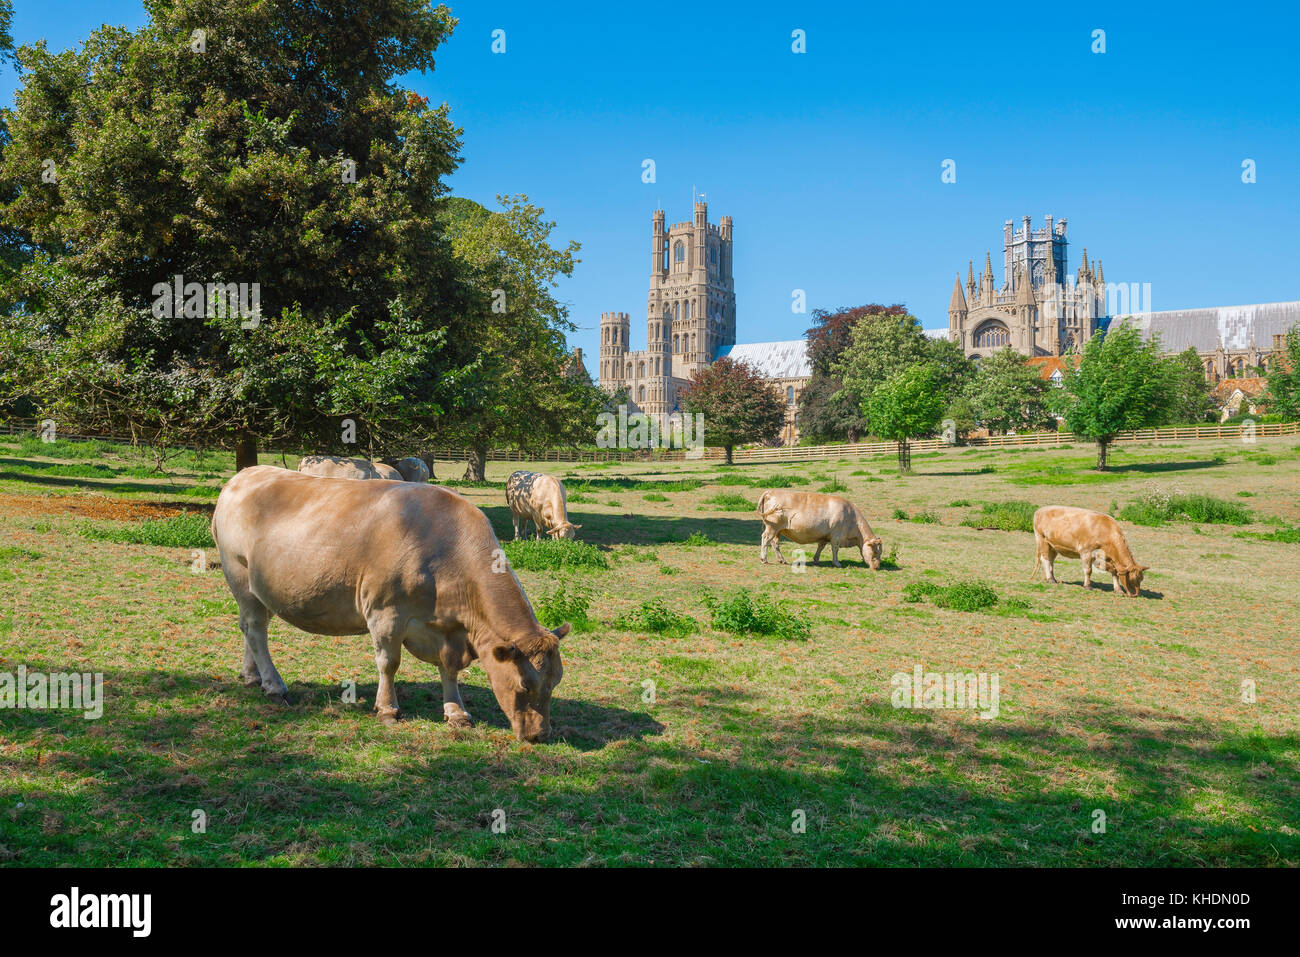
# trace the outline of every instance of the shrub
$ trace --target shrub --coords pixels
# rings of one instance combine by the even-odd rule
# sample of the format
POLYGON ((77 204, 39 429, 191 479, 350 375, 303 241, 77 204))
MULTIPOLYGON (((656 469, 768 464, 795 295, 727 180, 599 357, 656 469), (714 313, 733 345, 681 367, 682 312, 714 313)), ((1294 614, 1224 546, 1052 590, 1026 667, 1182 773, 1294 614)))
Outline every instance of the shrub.
POLYGON ((667 502, 668 500, 667 496, 656 492, 648 494, 643 497, 645 501, 652 502, 667 502))
POLYGON ((754 502, 737 493, 720 493, 704 501, 708 504, 713 505, 717 510, 733 512, 754 511, 756 507, 754 502))
POLYGON ((1249 524, 1254 520, 1251 511, 1243 505, 1202 493, 1184 494, 1155 487, 1151 487, 1144 491, 1138 500, 1120 509, 1119 518, 1136 524, 1150 526, 1160 525, 1167 521, 1189 521, 1207 524, 1221 524, 1242 525, 1249 524))
POLYGON ((1236 533, 1236 537, 1251 538, 1263 541, 1268 541, 1292 544, 1300 544, 1300 526, 1295 527, 1282 527, 1266 533, 1241 532, 1236 533))
POLYGON ((210 518, 204 513, 191 512, 166 518, 147 520, 139 523, 99 524, 80 524, 76 530, 85 537, 96 540, 174 548, 210 548, 215 546, 210 530, 210 518))
POLYGON ((1033 514, 1038 509, 1034 503, 1022 501, 1009 501, 985 504, 980 512, 965 519, 961 524, 967 527, 1008 531, 1033 531, 1033 514))
POLYGON ((590 603, 590 593, 585 589, 572 583, 562 582, 552 590, 544 593, 535 601, 535 610, 538 620, 544 627, 553 629, 566 622, 570 623, 574 632, 586 631, 591 625, 588 613, 590 603))
POLYGON ((705 546, 715 544, 704 532, 695 531, 690 534, 681 544, 694 547, 699 546, 705 546))
POLYGON ((938 516, 932 511, 927 510, 913 514, 910 518, 911 522, 924 524, 941 524, 938 516))
POLYGON ((588 569, 606 569, 608 565, 607 556, 594 545, 576 540, 556 540, 547 538, 542 540, 524 539, 505 542, 502 547, 511 566, 520 570, 540 571, 563 568, 588 569))
POLYGON ((689 616, 676 613, 669 608, 663 599, 656 598, 644 601, 637 607, 616 618, 614 622, 615 626, 627 630, 643 631, 675 638, 681 638, 698 630, 698 622, 689 616))
POLYGON ((909 520, 909 516, 907 512, 900 508, 895 508, 891 516, 896 520, 906 521, 909 520))
POLYGON ((751 485, 757 488, 765 488, 769 489, 788 488, 797 485, 809 485, 809 479, 801 475, 773 475, 766 478, 751 481, 751 485))
POLYGON ((823 493, 834 493, 843 492, 848 490, 848 486, 841 482, 838 477, 835 477, 820 487, 819 491, 823 493))
POLYGON ((811 634, 811 626, 807 619, 791 612, 762 595, 753 595, 746 589, 740 588, 727 598, 720 599, 706 592, 702 597, 702 602, 711 611, 712 625, 715 629, 739 635, 771 635, 790 640, 807 640, 811 634))
POLYGON ((967 581, 960 581, 949 585, 940 585, 929 582, 914 582, 904 587, 903 596, 906 601, 914 603, 923 601, 927 598, 937 607, 962 611, 978 611, 998 605, 999 597, 993 589, 981 582, 967 581))
POLYGON ((887 556, 882 557, 880 564, 881 569, 893 570, 897 570, 901 567, 899 561, 899 553, 897 545, 891 545, 890 550, 887 556))

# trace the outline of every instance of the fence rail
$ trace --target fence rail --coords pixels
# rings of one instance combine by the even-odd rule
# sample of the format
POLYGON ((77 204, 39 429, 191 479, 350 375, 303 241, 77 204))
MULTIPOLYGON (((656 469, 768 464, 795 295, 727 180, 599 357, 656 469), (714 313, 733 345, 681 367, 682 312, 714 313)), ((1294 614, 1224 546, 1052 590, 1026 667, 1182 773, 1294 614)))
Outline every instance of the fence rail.
MULTIPOLYGON (((621 449, 554 449, 530 453, 517 450, 489 450, 488 461, 525 462, 651 461, 676 462, 687 460, 686 451, 678 449, 625 450, 621 449)), ((849 456, 892 454, 898 449, 895 442, 872 442, 834 445, 736 449, 732 460, 737 463, 814 461, 849 456)), ((1241 439, 1244 430, 1242 425, 1209 425, 1159 428, 1124 432, 1116 436, 1115 444, 1149 442, 1241 439)), ((1019 435, 972 437, 965 444, 970 447, 1013 448, 1055 446, 1088 442, 1070 432, 1038 432, 1019 435)), ((1255 437, 1274 437, 1300 434, 1300 422, 1254 424, 1255 437)), ((15 435, 38 435, 38 422, 19 420, 0 424, 0 433, 15 435)), ((70 441, 104 441, 132 445, 131 437, 59 433, 57 438, 70 441)), ((927 451, 954 447, 942 438, 916 440, 909 444, 914 451, 927 451)), ((438 449, 431 456, 439 461, 466 461, 471 453, 466 449, 438 449)), ((692 458, 712 461, 725 458, 724 449, 711 447, 692 458)), ((266 449, 266 454, 282 454, 280 449, 266 449)), ((199 451, 202 447, 176 445, 199 451)))

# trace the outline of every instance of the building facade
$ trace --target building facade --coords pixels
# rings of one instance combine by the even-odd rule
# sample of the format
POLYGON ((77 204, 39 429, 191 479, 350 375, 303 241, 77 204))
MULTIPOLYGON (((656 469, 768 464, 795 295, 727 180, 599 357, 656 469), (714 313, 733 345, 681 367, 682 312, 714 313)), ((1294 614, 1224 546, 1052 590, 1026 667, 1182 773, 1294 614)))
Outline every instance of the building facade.
POLYGON ((984 270, 977 281, 971 260, 965 290, 958 275, 955 280, 949 307, 949 337, 976 361, 1008 346, 1028 356, 1059 356, 1080 348, 1097 330, 1105 312, 1105 287, 1101 262, 1089 263, 1086 248, 1076 275, 1069 277, 1067 219, 1054 220, 1049 214, 1042 229, 1034 229, 1027 215, 1018 230, 1010 219, 1004 223, 1004 268, 1001 286, 995 282, 989 252, 984 270))
POLYGON ((651 223, 651 264, 646 317, 646 348, 631 350, 631 319, 627 312, 603 312, 600 321, 599 382, 607 391, 628 390, 630 410, 655 417, 665 432, 682 409, 680 399, 693 374, 725 355, 752 362, 785 400, 793 392, 793 400, 788 404, 785 440, 792 444, 798 438, 793 409, 809 374, 785 376, 792 369, 808 369, 804 341, 736 346, 736 300, 733 276, 733 220, 724 215, 718 224, 709 223, 706 202, 695 202, 692 221, 666 226, 664 210, 655 210, 651 223), (764 346, 785 348, 758 350, 764 360, 776 356, 770 371, 743 351, 764 346), (791 360, 787 354, 795 350, 803 356, 802 362, 791 360))

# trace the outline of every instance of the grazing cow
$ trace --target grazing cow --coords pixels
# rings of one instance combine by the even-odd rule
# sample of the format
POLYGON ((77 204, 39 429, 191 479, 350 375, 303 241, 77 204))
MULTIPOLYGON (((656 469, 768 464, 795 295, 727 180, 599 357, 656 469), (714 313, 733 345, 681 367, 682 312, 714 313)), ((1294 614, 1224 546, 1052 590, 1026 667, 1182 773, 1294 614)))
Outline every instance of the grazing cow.
POLYGON ((759 559, 765 564, 769 545, 774 547, 781 564, 787 563, 780 549, 779 538, 784 537, 800 544, 818 543, 813 561, 817 563, 826 544, 831 544, 833 565, 839 568, 838 551, 840 547, 858 547, 865 562, 875 571, 880 567, 882 541, 874 533, 865 518, 853 503, 840 496, 784 489, 763 491, 756 508, 764 523, 759 559))
POLYGON ((301 458, 297 471, 310 475, 324 477, 358 479, 373 479, 381 477, 373 463, 361 458, 349 458, 333 456, 311 455, 301 458))
POLYGON ((1084 573, 1084 587, 1090 587, 1095 562, 1112 574, 1114 593, 1138 597, 1144 572, 1149 566, 1139 565, 1130 551, 1118 522, 1108 515, 1081 508, 1062 506, 1045 506, 1036 511, 1033 518, 1036 546, 1035 564, 1031 579, 1041 570, 1046 581, 1057 583, 1054 573, 1054 562, 1058 555, 1082 559, 1084 573))
POLYGON ((521 470, 511 474, 506 484, 506 496, 511 512, 516 540, 526 533, 526 526, 530 521, 534 524, 537 541, 545 533, 553 539, 574 539, 580 526, 569 522, 567 516, 567 499, 563 483, 552 475, 521 470))
POLYGON ((401 714, 393 682, 403 648, 440 669, 446 720, 458 726, 472 723, 458 691, 457 674, 477 658, 482 662, 494 694, 520 740, 541 741, 549 737, 551 696, 563 673, 558 640, 570 631, 567 623, 551 632, 540 625, 517 579, 503 560, 499 544, 484 513, 462 497, 438 486, 311 477, 288 470, 264 466, 243 469, 225 485, 216 504, 211 526, 225 576, 236 601, 245 642, 242 676, 246 685, 258 684, 272 698, 285 702, 287 690, 268 653, 267 626, 272 614, 313 635, 371 635, 379 674, 375 709, 387 724, 401 714))
POLYGON ((404 477, 400 471, 393 466, 380 462, 371 463, 378 479, 397 481, 405 481, 404 477))
POLYGON ((430 468, 423 460, 415 457, 406 457, 394 463, 404 480, 409 482, 428 483, 432 476, 430 468))

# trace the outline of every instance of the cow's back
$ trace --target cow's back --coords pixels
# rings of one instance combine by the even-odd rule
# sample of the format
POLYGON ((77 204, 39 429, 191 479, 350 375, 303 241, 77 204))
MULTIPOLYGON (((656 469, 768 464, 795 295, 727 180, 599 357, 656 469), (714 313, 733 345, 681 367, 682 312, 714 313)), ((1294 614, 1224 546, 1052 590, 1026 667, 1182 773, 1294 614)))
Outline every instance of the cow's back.
POLYGON ((1103 513, 1072 506, 1045 506, 1036 510, 1033 517, 1033 525, 1036 535, 1046 540, 1057 549, 1076 553, 1081 549, 1094 549, 1118 541, 1123 542, 1122 528, 1114 518, 1103 513))
POLYGON ((223 489, 213 514, 213 533, 231 588, 245 587, 273 612, 295 626, 319 634, 357 634, 366 630, 366 615, 381 604, 400 606, 430 599, 438 570, 474 563, 490 569, 496 540, 486 516, 458 495, 437 486, 316 477, 262 465, 239 472, 223 489))

